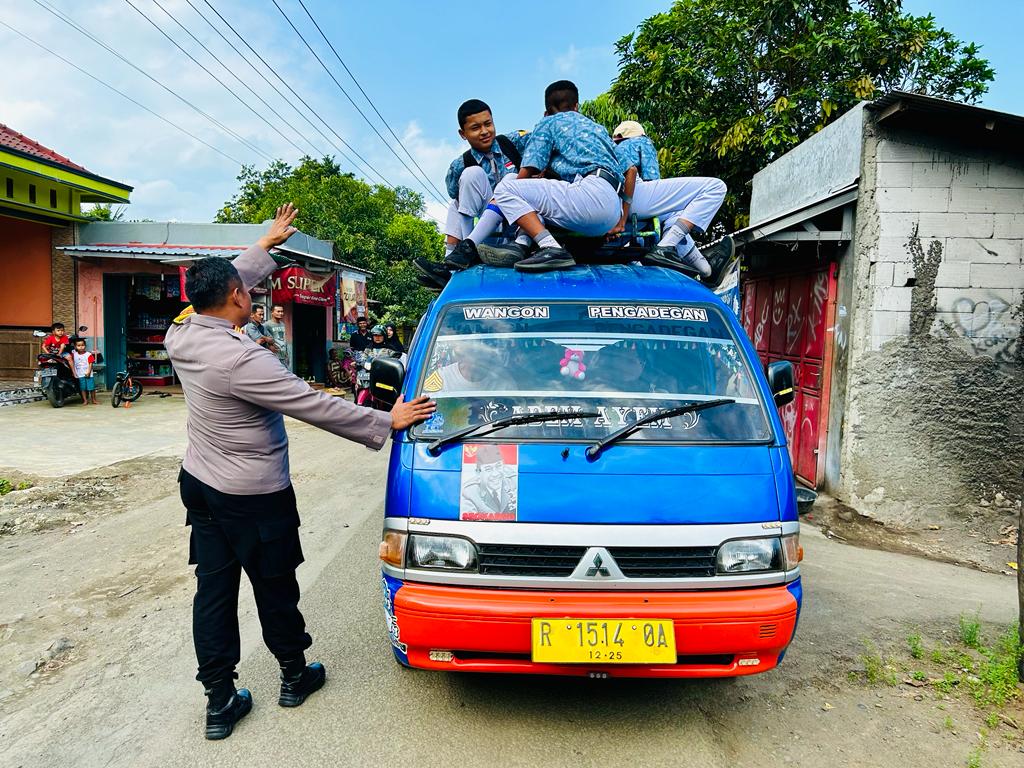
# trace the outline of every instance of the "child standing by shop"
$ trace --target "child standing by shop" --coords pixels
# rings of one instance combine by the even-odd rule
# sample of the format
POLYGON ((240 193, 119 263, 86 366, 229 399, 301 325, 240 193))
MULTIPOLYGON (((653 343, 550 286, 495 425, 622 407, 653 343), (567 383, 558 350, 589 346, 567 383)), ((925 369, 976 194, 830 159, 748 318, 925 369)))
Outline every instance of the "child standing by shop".
POLYGON ((97 404, 93 371, 93 365, 95 361, 94 355, 86 349, 86 340, 77 337, 74 342, 73 357, 73 369, 79 383, 83 404, 97 404))

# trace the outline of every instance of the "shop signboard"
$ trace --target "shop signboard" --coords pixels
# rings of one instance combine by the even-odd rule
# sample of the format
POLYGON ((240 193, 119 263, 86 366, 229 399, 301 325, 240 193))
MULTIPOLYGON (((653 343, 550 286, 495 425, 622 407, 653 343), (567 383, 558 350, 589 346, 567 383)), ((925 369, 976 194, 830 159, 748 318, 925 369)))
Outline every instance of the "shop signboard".
POLYGON ((291 303, 323 307, 334 307, 337 278, 337 273, 321 274, 311 273, 300 267, 293 266, 278 270, 271 276, 271 286, 274 302, 291 303))
POLYGON ((355 331, 357 317, 366 315, 366 286, 365 275, 357 272, 343 271, 341 274, 340 299, 339 303, 340 317, 338 321, 338 334, 340 339, 355 331))

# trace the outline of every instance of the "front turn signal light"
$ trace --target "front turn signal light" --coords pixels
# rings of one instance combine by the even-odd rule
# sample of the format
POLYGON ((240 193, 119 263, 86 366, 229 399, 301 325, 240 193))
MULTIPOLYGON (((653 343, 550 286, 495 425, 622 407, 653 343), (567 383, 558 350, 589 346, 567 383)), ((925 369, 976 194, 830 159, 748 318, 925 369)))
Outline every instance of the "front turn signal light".
POLYGON ((784 569, 788 571, 794 569, 803 560, 803 548, 799 540, 799 534, 790 534, 782 537, 783 561, 784 569))
POLYGON ((407 533, 391 530, 385 530, 379 546, 379 557, 381 561, 400 568, 404 566, 404 561, 407 533))

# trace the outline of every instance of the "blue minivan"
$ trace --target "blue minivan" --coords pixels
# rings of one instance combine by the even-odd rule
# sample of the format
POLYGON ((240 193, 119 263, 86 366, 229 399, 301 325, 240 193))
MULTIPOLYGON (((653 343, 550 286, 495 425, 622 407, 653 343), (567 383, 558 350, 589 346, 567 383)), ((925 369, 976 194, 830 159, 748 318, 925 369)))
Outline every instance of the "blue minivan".
POLYGON ((409 352, 406 367, 392 359, 373 363, 375 397, 428 395, 438 403, 432 419, 394 436, 380 554, 386 625, 395 657, 402 665, 443 670, 635 677, 703 677, 754 674, 778 665, 794 634, 801 601, 799 525, 791 465, 777 407, 793 398, 793 367, 783 361, 764 370, 735 315, 699 282, 668 269, 618 264, 534 274, 481 266, 458 272, 425 314, 409 352))

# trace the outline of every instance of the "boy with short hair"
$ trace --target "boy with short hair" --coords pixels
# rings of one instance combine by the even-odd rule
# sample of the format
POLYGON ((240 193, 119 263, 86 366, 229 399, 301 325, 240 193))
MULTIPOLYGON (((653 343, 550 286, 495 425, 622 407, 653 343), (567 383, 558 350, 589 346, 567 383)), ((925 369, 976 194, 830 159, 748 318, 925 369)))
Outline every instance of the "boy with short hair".
POLYGON ((56 354, 63 356, 70 351, 70 340, 62 323, 56 322, 51 325, 51 333, 44 338, 41 344, 41 352, 56 354))
POLYGON ((97 404, 93 368, 95 361, 94 355, 88 351, 85 338, 75 337, 72 354, 72 369, 78 381, 83 404, 97 404))
POLYGON ((625 121, 615 129, 616 153, 625 168, 625 177, 620 219, 608 234, 613 235, 622 232, 631 213, 642 219, 661 217, 663 227, 661 240, 643 256, 642 262, 649 266, 660 266, 685 272, 696 271, 705 282, 716 282, 715 269, 720 271, 735 253, 732 239, 727 236, 715 250, 715 268, 696 246, 691 236, 691 232, 704 232, 721 206, 727 189, 725 183, 714 177, 686 177, 661 179, 654 145, 646 135, 642 125, 634 121, 625 121))
MULTIPOLYGON (((507 176, 496 186, 494 198, 505 218, 523 229, 523 234, 512 245, 491 249, 519 258, 514 267, 521 271, 544 271, 575 266, 575 260, 545 228, 544 220, 583 235, 605 235, 615 224, 621 211, 618 196, 622 183, 622 171, 607 130, 578 112, 579 93, 575 84, 566 79, 550 84, 545 91, 545 115, 532 132, 522 159, 522 166, 517 177, 507 176), (531 240, 541 249, 532 256, 526 257, 531 240), (539 178, 545 172, 557 178, 539 178)), ((448 256, 445 263, 453 269, 469 267, 479 260, 476 246, 495 230, 497 223, 487 232, 482 218, 477 227, 448 256)))
MULTIPOLYGON (((478 99, 466 100, 458 109, 459 136, 469 143, 470 148, 452 161, 446 175, 446 188, 451 200, 448 207, 444 231, 446 237, 445 250, 446 259, 460 242, 471 235, 479 225, 491 236, 504 222, 500 210, 492 201, 494 188, 506 176, 520 171, 521 156, 528 143, 529 135, 525 130, 502 135, 496 133, 491 109, 488 104, 478 99), (474 223, 478 216, 481 222, 474 223)), ((435 288, 444 285, 450 277, 451 265, 445 266, 420 256, 413 262, 421 274, 423 284, 435 288)))

